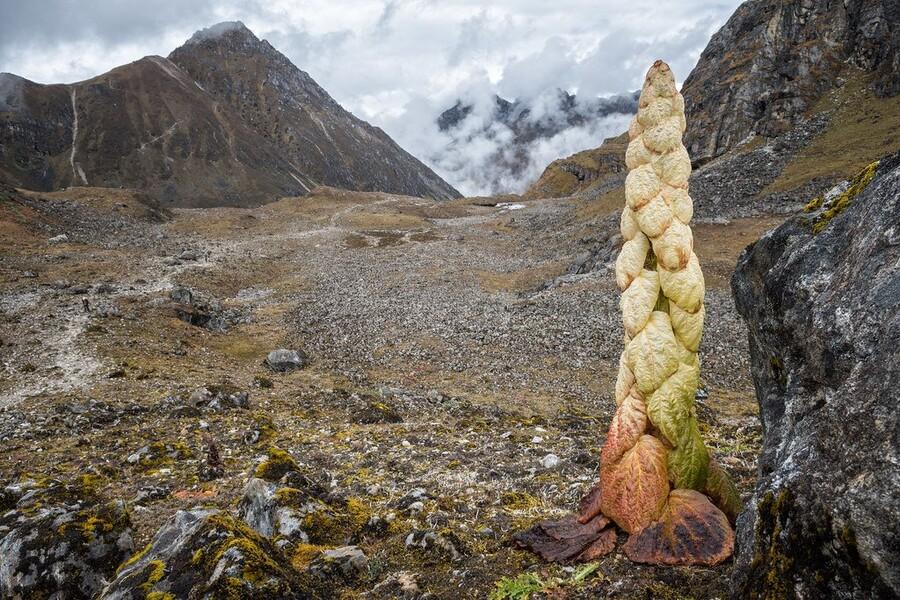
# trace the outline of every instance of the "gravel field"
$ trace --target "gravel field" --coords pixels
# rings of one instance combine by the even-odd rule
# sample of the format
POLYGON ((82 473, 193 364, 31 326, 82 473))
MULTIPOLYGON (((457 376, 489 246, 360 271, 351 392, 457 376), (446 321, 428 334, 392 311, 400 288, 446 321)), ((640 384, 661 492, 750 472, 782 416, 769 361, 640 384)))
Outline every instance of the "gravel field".
MULTIPOLYGON (((363 508, 366 523, 284 549, 298 567, 326 548, 356 543, 369 559, 365 577, 333 584, 348 596, 395 597, 401 581, 412 582, 420 598, 486 597, 499 581, 529 572, 566 581, 572 569, 547 565, 510 545, 509 536, 534 520, 569 513, 594 480, 600 446, 614 408, 613 388, 623 336, 611 266, 617 218, 582 199, 544 200, 503 207, 478 198, 439 204, 412 198, 321 189, 307 198, 285 200, 257 209, 150 211, 128 192, 87 189, 28 195, 3 203, 4 240, 0 262, 0 474, 8 484, 28 477, 67 480, 88 475, 100 479, 103 498, 127 501, 139 548, 175 511, 200 504, 235 510, 249 477, 266 456, 282 449, 339 501, 363 508), (306 357, 303 368, 282 374, 264 366, 269 351, 294 348, 306 357), (221 464, 210 471, 212 446, 221 464), (47 243, 61 233, 69 240, 47 243)), ((736 312, 726 283, 739 251, 778 219, 755 218, 698 225, 696 246, 708 275, 702 382, 697 405, 704 436, 746 495, 752 487, 760 435, 749 373, 745 329, 736 312)), ((602 560, 590 579, 558 588, 570 597, 665 597, 672 586, 691 586, 705 597, 725 596, 731 563, 712 569, 638 568, 616 553, 602 560)))

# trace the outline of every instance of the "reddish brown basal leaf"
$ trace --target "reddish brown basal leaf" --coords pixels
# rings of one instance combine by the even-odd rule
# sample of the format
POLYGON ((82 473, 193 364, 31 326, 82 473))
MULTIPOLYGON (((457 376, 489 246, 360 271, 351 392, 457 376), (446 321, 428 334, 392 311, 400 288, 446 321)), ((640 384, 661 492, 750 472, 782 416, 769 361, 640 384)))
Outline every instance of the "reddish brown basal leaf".
POLYGON ((617 538, 616 528, 613 526, 602 531, 598 537, 584 550, 576 558, 576 562, 589 562, 600 558, 611 552, 615 549, 617 538))
POLYGON ((617 463, 603 465, 601 469, 601 503, 602 513, 613 520, 628 533, 636 532, 658 519, 663 511, 669 492, 666 462, 667 450, 659 440, 649 435, 642 435, 632 449, 627 451, 617 463))
POLYGON ((634 562, 650 564, 677 565, 716 565, 730 557, 734 547, 734 534, 724 513, 714 506, 705 495, 693 490, 678 489, 671 492, 664 512, 661 518, 630 537, 624 546, 625 555, 634 562))
POLYGON ((597 516, 601 514, 601 485, 599 481, 579 500, 579 510, 578 523, 586 523, 597 516))
POLYGON ((514 535, 513 539, 520 546, 531 550, 546 560, 552 562, 561 562, 570 560, 580 555, 601 537, 602 531, 610 525, 610 520, 603 516, 599 516, 584 524, 579 523, 575 515, 570 515, 561 520, 553 521, 540 521, 527 530, 514 535))

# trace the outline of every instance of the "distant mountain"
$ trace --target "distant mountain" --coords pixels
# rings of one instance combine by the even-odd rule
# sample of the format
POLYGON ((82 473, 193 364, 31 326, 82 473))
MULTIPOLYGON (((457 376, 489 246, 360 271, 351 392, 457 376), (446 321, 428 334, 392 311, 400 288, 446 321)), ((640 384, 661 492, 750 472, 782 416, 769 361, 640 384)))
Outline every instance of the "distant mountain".
MULTIPOLYGON (((788 209, 811 198, 839 180, 846 179, 877 158, 900 149, 900 7, 895 0, 824 0, 820 2, 783 2, 779 0, 751 0, 741 5, 704 50, 698 63, 683 84, 688 126, 684 139, 696 168, 690 182, 698 216, 712 217, 788 209)), ((626 137, 613 139, 594 149, 554 161, 525 195, 533 197, 557 197, 581 194, 596 197, 605 194, 620 194, 626 137)))
MULTIPOLYGON (((547 110, 536 111, 532 102, 516 100, 512 102, 495 95, 493 99, 495 105, 491 121, 483 125, 484 130, 494 122, 500 123, 509 128, 514 134, 513 143, 521 145, 539 138, 548 138, 572 127, 581 127, 593 120, 615 114, 636 114, 639 90, 630 94, 613 96, 608 98, 581 99, 563 90, 556 90, 556 103, 547 110)), ((441 114, 437 120, 440 131, 447 131, 457 128, 472 112, 475 107, 471 104, 458 100, 455 105, 441 114)))
POLYGON ((304 72, 240 23, 223 23, 199 32, 167 58, 150 56, 86 81, 68 85, 40 85, 10 74, 0 74, 0 177, 18 186, 40 190, 52 190, 69 186, 138 187, 167 206, 257 205, 283 196, 302 195, 319 184, 356 190, 378 191, 443 199, 456 198, 460 194, 381 131, 344 110, 304 72))
POLYGON ((555 90, 540 97, 510 101, 495 95, 484 105, 477 107, 474 102, 459 100, 450 108, 441 113, 437 120, 438 129, 449 139, 444 156, 432 157, 432 161, 439 164, 456 151, 471 146, 493 148, 483 159, 484 164, 477 167, 483 180, 478 183, 496 193, 510 192, 511 184, 533 181, 545 163, 539 164, 537 172, 533 163, 538 157, 536 150, 566 147, 569 151, 579 148, 579 141, 591 139, 591 134, 601 131, 609 119, 627 122, 627 117, 636 113, 638 92, 605 98, 579 98, 562 90, 555 90))

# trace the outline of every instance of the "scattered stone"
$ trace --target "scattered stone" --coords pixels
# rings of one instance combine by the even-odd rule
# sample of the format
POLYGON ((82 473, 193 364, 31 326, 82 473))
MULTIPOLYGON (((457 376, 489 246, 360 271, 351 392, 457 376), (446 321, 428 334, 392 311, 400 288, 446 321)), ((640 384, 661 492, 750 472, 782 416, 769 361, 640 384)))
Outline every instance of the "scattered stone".
POLYGON ((171 488, 163 486, 144 486, 139 489, 132 501, 134 505, 144 505, 157 500, 165 499, 171 495, 171 488))
POLYGON ((238 408, 245 409, 250 407, 249 393, 227 384, 220 385, 212 385, 194 390, 188 399, 188 405, 213 411, 218 411, 238 408))
POLYGON ((276 372, 288 372, 305 367, 308 362, 308 358, 302 351, 285 349, 278 349, 269 353, 265 361, 266 365, 272 370, 276 372))
POLYGON ((413 504, 417 502, 422 503, 432 498, 423 488, 414 488, 394 503, 394 507, 401 510, 407 510, 413 504))
POLYGON ((550 453, 543 457, 540 461, 541 466, 546 469, 552 469, 558 466, 561 462, 558 456, 554 454, 550 453))
POLYGON ((362 550, 356 546, 345 546, 323 551, 310 565, 308 571, 326 582, 339 577, 349 584, 368 577, 368 559, 362 550))
POLYGON ((406 548, 421 548, 430 553, 435 553, 446 557, 453 561, 459 561, 463 556, 461 541, 453 533, 441 533, 431 530, 415 530, 408 535, 405 541, 406 548))
POLYGON ((172 301, 188 305, 192 304, 193 294, 188 288, 182 287, 176 287, 170 292, 169 296, 172 301))
POLYGON ((404 600, 415 600, 424 597, 419 587, 416 574, 408 571, 401 571, 388 575, 385 579, 375 586, 369 596, 379 598, 389 598, 393 599, 400 598, 404 600))

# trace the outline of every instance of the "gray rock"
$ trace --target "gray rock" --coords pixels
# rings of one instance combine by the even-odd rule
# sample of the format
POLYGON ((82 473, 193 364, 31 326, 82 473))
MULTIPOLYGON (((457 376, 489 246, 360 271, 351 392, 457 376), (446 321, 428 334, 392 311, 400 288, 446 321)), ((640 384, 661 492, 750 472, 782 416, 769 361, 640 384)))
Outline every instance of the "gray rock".
POLYGON ((192 300, 193 296, 192 292, 188 288, 182 287, 176 287, 171 291, 169 295, 172 301, 188 305, 192 304, 192 300))
POLYGON ((263 536, 277 538, 293 543, 298 542, 305 543, 310 540, 301 527, 304 516, 319 509, 318 503, 311 500, 291 506, 276 494, 280 486, 257 478, 251 478, 245 487, 243 495, 238 505, 238 513, 242 520, 263 536))
POLYGON ((308 361, 307 356, 302 351, 285 349, 278 349, 269 353, 265 361, 266 365, 275 372, 288 372, 302 368, 307 365, 308 361))
POLYGON ((51 598, 78 600, 92 598, 115 572, 117 566, 134 551, 130 518, 122 502, 104 503, 82 487, 53 482, 48 485, 26 481, 4 488, 4 505, 15 502, 15 507, 0 516, 0 598, 14 599, 51 598))
POLYGON ((366 578, 368 574, 368 559, 362 550, 356 546, 344 546, 324 551, 310 564, 309 572, 327 581, 337 578, 350 582, 366 578))
POLYGON ((190 250, 184 250, 179 254, 177 258, 182 261, 194 261, 198 260, 198 253, 194 251, 190 250))
POLYGON ((47 241, 48 244, 54 245, 68 242, 69 238, 68 238, 67 234, 62 234, 49 238, 47 241))
POLYGON ((550 453, 543 457, 540 461, 541 466, 546 469, 550 469, 554 468, 560 464, 560 460, 558 456, 554 454, 550 453))
POLYGON ((847 192, 848 207, 829 220, 829 203, 814 213, 796 216, 746 249, 731 282, 737 307, 748 323, 753 375, 764 434, 757 487, 739 523, 734 586, 734 597, 782 597, 855 599, 900 596, 900 450, 896 400, 900 382, 897 354, 900 338, 900 176, 899 154, 881 160, 874 180, 860 193, 847 192))

